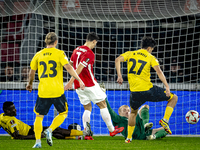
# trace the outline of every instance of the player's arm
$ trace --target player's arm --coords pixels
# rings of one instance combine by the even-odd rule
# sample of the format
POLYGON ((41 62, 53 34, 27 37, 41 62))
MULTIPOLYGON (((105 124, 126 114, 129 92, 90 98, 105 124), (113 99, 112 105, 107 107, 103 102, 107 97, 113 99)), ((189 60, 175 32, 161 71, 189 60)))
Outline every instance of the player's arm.
POLYGON ((35 74, 36 70, 32 70, 32 68, 29 73, 29 77, 28 84, 26 87, 26 91, 27 89, 30 93, 32 90, 32 84, 35 77, 35 74))
POLYGON ((73 66, 73 62, 70 61, 69 63, 72 67, 73 66))
POLYGON ((122 56, 120 56, 115 59, 115 64, 118 77, 117 82, 121 85, 123 82, 123 80, 121 72, 121 64, 119 63, 124 62, 124 57, 122 56))
POLYGON ((84 89, 85 86, 81 79, 80 79, 78 75, 80 74, 84 67, 83 65, 79 64, 78 69, 77 67, 76 72, 71 65, 67 64, 63 66, 65 67, 65 69, 69 72, 72 77, 71 78, 67 85, 66 85, 64 89, 67 90, 71 88, 72 86, 72 84, 76 78, 79 82, 80 86, 81 89, 84 89))
POLYGON ((162 71, 163 70, 161 70, 159 65, 157 65, 153 67, 161 81, 162 81, 166 88, 166 96, 170 97, 168 96, 170 96, 170 91, 169 86, 165 77, 162 71))
POLYGON ((109 102, 108 101, 106 97, 105 101, 106 100, 107 107, 111 117, 111 120, 116 123, 119 123, 121 120, 121 116, 120 116, 113 110, 112 109, 110 106, 109 102))

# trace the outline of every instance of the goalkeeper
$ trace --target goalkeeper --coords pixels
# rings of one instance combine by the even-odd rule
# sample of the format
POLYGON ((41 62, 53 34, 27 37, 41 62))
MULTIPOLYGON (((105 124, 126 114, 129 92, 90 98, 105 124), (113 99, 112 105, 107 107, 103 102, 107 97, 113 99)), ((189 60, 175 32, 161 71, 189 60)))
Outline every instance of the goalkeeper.
MULTIPOLYGON (((147 105, 143 105, 139 110, 136 118, 136 122, 135 129, 132 136, 132 139, 143 140, 152 140, 165 137, 168 133, 165 131, 163 127, 162 127, 155 129, 151 129, 153 125, 153 123, 149 123, 149 106, 147 105)), ((106 102, 108 110, 111 116, 112 121, 114 126, 123 127, 124 127, 124 129, 121 133, 124 137, 126 140, 128 133, 128 119, 130 114, 130 110, 129 106, 125 105, 122 105, 118 110, 119 116, 111 107, 106 97, 106 102)), ((100 84, 101 89, 105 92, 106 91, 105 86, 104 84, 100 84)))
MULTIPOLYGON (((3 109, 4 113, 1 113, 0 116, 0 128, 2 127, 8 134, 12 136, 12 139, 35 139, 35 134, 33 130, 33 126, 28 125, 23 122, 15 117, 17 115, 14 103, 10 101, 7 101, 3 103, 3 109)), ((90 134, 92 134, 89 124, 87 124, 88 131, 87 131, 88 133, 86 134, 85 131, 81 131, 73 129, 65 129, 59 127, 57 128, 52 132, 53 134, 52 136, 58 139, 72 139, 81 138, 82 135, 88 135, 91 136, 90 134)), ((43 130, 47 129, 49 127, 43 127, 43 130)), ((44 135, 45 134, 41 133, 41 137, 44 137, 44 135)), ((70 128, 70 126, 68 127, 70 128)))

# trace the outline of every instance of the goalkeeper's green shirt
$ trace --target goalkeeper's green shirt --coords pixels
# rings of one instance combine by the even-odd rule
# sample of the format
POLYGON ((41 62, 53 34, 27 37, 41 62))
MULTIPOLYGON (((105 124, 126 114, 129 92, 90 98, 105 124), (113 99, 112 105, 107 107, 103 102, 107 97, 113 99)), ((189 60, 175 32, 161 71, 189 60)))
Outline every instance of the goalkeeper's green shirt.
MULTIPOLYGON (((123 127, 124 127, 124 129, 121 133, 124 137, 125 138, 126 138, 128 134, 127 135, 128 125, 128 118, 124 117, 123 117, 119 115, 113 110, 112 109, 110 106, 109 102, 108 101, 106 97, 106 99, 107 107, 109 112, 111 116, 112 121, 114 126, 123 127)), ((137 115, 136 119, 136 123, 134 132, 132 136, 132 139, 145 140, 146 138, 146 136, 151 135, 152 131, 152 129, 151 129, 146 132, 145 131, 143 122, 139 115, 137 115)))

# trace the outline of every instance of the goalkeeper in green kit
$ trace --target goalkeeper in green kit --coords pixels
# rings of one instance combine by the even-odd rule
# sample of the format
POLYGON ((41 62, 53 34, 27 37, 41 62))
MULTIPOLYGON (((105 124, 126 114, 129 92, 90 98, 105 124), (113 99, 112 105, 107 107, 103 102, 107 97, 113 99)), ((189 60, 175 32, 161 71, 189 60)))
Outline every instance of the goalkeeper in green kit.
MULTIPOLYGON (((132 136, 132 139, 141 140, 152 140, 165 137, 168 133, 165 131, 163 127, 162 127, 155 129, 151 129, 153 125, 153 123, 149 123, 149 106, 147 105, 143 105, 139 110, 136 119, 136 123, 134 132, 132 136)), ((111 116, 111 120, 112 120, 114 126, 123 127, 124 127, 124 129, 121 133, 124 137, 126 140, 128 133, 127 134, 128 125, 128 118, 130 114, 130 110, 129 106, 125 105, 122 105, 118 110, 119 116, 111 107, 106 97, 106 102, 108 110, 111 116)), ((105 92, 106 91, 104 83, 100 84, 101 89, 105 92)))

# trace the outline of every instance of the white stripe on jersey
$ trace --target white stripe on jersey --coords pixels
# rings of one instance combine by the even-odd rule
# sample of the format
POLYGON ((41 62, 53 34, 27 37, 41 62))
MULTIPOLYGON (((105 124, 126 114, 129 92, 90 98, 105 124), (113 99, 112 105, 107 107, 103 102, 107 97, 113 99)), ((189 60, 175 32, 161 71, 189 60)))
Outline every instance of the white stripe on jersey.
POLYGON ((94 78, 93 74, 91 70, 91 64, 89 64, 88 67, 89 72, 94 84, 96 84, 97 83, 94 78))

